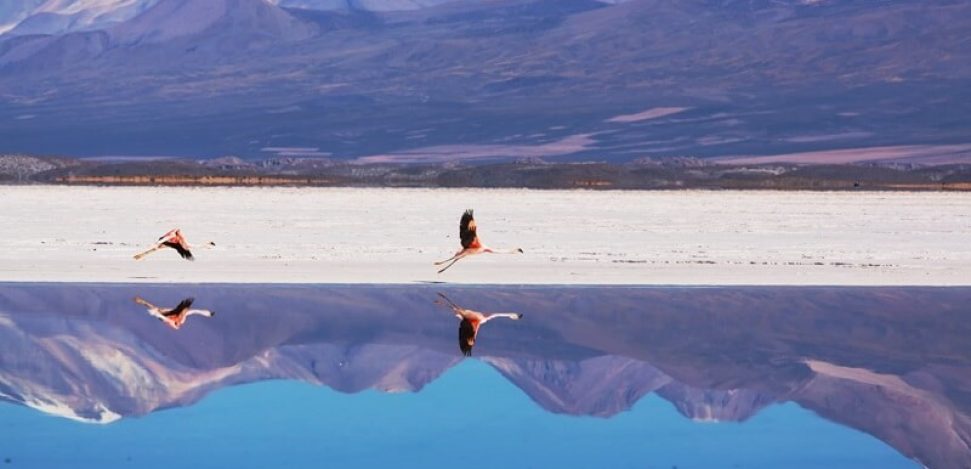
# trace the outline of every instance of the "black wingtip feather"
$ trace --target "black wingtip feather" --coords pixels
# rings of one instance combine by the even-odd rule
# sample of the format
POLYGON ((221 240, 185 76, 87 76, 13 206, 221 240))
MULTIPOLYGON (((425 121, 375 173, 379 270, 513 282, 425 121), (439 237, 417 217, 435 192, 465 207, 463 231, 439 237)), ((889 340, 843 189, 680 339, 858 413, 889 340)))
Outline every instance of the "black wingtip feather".
POLYGON ((464 212, 460 222, 459 232, 462 248, 469 248, 475 241, 477 237, 476 230, 476 225, 474 221, 473 213, 473 209, 469 209, 464 212))
POLYGON ((166 242, 162 244, 177 251, 180 256, 184 259, 191 261, 195 259, 190 250, 186 249, 181 245, 177 243, 171 242, 166 242))
POLYGON ((460 321, 458 338, 459 340, 459 346, 464 356, 471 356, 475 340, 475 329, 471 322, 467 319, 464 318, 460 321))
POLYGON ((176 316, 180 314, 191 306, 195 299, 190 297, 184 299, 173 309, 162 314, 165 316, 176 316))

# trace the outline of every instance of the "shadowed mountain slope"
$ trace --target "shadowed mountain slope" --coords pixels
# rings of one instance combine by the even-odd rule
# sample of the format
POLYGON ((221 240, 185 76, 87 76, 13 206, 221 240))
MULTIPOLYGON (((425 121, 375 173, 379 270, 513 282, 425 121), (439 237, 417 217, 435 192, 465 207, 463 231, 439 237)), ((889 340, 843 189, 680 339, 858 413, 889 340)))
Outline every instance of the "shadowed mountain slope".
POLYGON ((340 159, 360 157, 393 161, 461 160, 487 154, 497 158, 547 157, 562 161, 627 161, 646 156, 774 155, 833 149, 967 143, 971 70, 967 32, 971 19, 971 4, 948 1, 878 1, 767 2, 637 0, 614 5, 588 0, 513 0, 447 3, 416 10, 383 13, 356 9, 319 10, 285 9, 261 0, 164 0, 133 18, 101 30, 60 35, 0 36, 0 151, 85 155, 261 156, 271 147, 310 148, 340 159))

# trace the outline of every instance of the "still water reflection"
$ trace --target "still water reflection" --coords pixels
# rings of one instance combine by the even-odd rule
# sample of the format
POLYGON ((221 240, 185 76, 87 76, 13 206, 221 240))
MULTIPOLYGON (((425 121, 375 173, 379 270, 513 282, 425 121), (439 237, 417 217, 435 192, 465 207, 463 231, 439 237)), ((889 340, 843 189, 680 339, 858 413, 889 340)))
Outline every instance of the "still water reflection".
POLYGON ((124 465, 136 461, 140 468, 173 464, 256 467, 280 464, 434 466, 461 462, 464 467, 589 467, 593 465, 616 467, 909 467, 971 467, 971 288, 558 288, 390 286, 66 285, 0 284, 0 400, 19 405, 0 405, 0 424, 4 435, 0 458, 25 467, 124 465), (194 302, 220 314, 182 323, 194 302), (180 451, 153 450, 144 440, 126 441, 142 433, 180 451), (489 316, 520 320, 498 320, 478 329, 489 316), (474 443, 476 457, 460 449, 474 443), (461 320, 456 348, 456 315, 461 320))
POLYGON ((194 315, 199 315, 205 317, 213 317, 216 313, 210 310, 192 308, 194 298, 187 298, 182 300, 178 305, 173 308, 165 308, 157 306, 138 296, 133 299, 135 303, 145 307, 148 314, 174 329, 180 329, 188 317, 194 315))

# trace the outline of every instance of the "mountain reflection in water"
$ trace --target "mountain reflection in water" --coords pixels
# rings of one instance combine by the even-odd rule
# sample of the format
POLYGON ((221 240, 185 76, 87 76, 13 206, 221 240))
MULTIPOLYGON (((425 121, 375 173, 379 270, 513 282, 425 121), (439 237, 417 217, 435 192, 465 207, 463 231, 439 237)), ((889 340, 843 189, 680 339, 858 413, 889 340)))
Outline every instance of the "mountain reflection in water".
POLYGON ((388 392, 419 391, 465 358, 456 345, 456 317, 436 302, 441 291, 463 309, 525 313, 521 321, 494 321, 477 336, 475 359, 488 364, 548 412, 608 418, 630 409, 637 401, 652 393, 672 403, 683 416, 700 421, 745 421, 773 403, 794 402, 824 418, 875 436, 905 456, 931 467, 971 467, 971 288, 917 288, 715 287, 709 288, 561 287, 304 286, 0 284, 0 399, 80 421, 105 423, 162 409, 192 405, 209 393, 231 385, 274 379, 294 380, 324 385, 346 394, 371 389, 388 392), (187 324, 178 330, 163 327, 131 298, 138 295, 168 306, 192 296, 220 315, 187 324))

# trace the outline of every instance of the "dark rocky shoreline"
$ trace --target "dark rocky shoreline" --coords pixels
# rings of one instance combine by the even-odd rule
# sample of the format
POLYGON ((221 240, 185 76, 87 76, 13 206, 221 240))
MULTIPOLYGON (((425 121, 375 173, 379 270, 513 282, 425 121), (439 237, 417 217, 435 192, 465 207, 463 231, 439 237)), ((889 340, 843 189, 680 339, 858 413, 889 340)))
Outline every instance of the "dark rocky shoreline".
POLYGON ((539 160, 474 164, 364 164, 317 158, 280 158, 255 161, 229 157, 207 160, 175 159, 131 160, 102 160, 14 155, 0 156, 0 183, 13 184, 222 186, 434 187, 470 187, 493 188, 667 190, 674 189, 797 190, 878 190, 971 191, 971 165, 924 166, 901 164, 800 165, 794 164, 726 165, 696 159, 644 160, 623 164, 598 162, 580 163, 551 163, 539 160))

